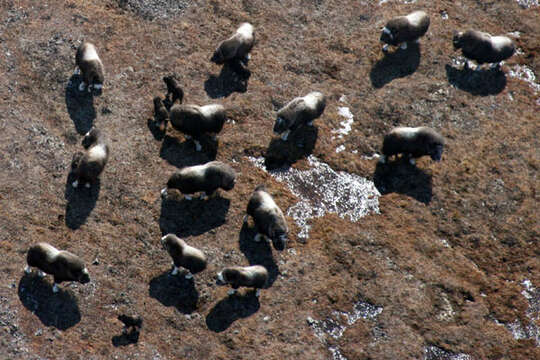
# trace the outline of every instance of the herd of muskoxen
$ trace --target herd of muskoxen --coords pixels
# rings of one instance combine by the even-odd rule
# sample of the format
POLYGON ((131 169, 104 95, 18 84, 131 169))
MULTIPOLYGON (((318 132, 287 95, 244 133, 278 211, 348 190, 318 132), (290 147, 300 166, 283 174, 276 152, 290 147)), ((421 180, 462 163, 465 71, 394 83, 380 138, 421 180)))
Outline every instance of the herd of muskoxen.
MULTIPOLYGON (((163 80, 167 88, 166 98, 154 97, 155 122, 160 131, 165 131, 168 123, 188 139, 192 139, 198 152, 202 150, 200 140, 202 136, 212 136, 215 140, 227 119, 225 106, 218 104, 183 104, 184 93, 174 76, 164 76, 163 80)), ((227 191, 234 188, 237 175, 231 166, 220 161, 212 161, 204 164, 181 168, 172 174, 161 194, 164 199, 173 188, 183 194, 185 200, 190 200, 198 192, 201 199, 214 196, 219 188, 227 191)), ((437 162, 441 160, 445 139, 432 128, 421 126, 417 127, 396 127, 384 136, 379 163, 385 163, 392 156, 402 155, 414 165, 415 159, 427 155, 437 162)), ((37 267, 39 277, 50 273, 54 278, 53 293, 58 291, 58 284, 66 281, 89 282, 90 277, 82 259, 76 255, 42 242, 29 247, 25 272, 30 272, 32 267, 37 267)), ((285 216, 263 184, 255 188, 248 202, 244 222, 251 216, 257 231, 254 241, 271 241, 275 249, 280 250, 286 248, 288 228, 285 216)), ((485 63, 495 67, 515 53, 515 46, 510 38, 503 36, 494 36, 474 29, 463 32, 454 32, 453 43, 455 49, 461 49, 467 65, 469 60, 477 61, 477 70, 485 63)), ((71 170, 74 176, 72 187, 77 188, 80 184, 90 189, 102 172, 108 161, 109 147, 106 135, 96 128, 92 128, 84 137, 82 144, 85 152, 77 152, 73 157, 71 170)), ((315 91, 293 99, 277 111, 273 132, 286 142, 290 132, 313 125, 313 121, 322 115, 326 106, 325 96, 320 91, 315 91)), ((245 79, 251 75, 247 66, 255 39, 253 25, 243 22, 232 36, 219 44, 210 60, 217 64, 228 64, 238 76, 245 79)), ((408 43, 417 42, 427 32, 430 22, 429 16, 423 11, 416 11, 407 15, 390 19, 382 30, 380 40, 384 45, 382 50, 386 53, 391 45, 405 50, 408 43)), ((204 253, 173 234, 167 234, 160 239, 162 245, 172 258, 173 268, 171 275, 177 275, 180 267, 186 270, 186 279, 206 269, 207 259, 204 253)), ((104 83, 104 69, 95 46, 85 41, 76 51, 76 65, 82 79, 78 91, 102 92, 104 83)), ((268 282, 268 271, 264 266, 256 265, 246 267, 234 266, 226 267, 216 275, 216 284, 231 286, 230 295, 239 287, 256 288, 256 297, 268 282)))

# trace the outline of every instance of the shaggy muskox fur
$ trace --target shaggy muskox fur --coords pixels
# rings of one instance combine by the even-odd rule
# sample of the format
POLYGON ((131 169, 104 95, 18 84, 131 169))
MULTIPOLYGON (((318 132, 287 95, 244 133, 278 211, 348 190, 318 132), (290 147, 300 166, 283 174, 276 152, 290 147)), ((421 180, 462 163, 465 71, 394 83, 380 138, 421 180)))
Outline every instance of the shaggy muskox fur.
POLYGON ((108 160, 109 152, 108 141, 98 128, 92 128, 84 137, 82 143, 83 146, 86 150, 86 152, 77 152, 74 156, 72 162, 72 172, 75 176, 75 181, 71 184, 76 188, 82 181, 88 189, 95 182, 103 170, 108 160))
POLYGON ((42 242, 30 247, 27 253, 27 266, 24 271, 29 274, 32 267, 36 267, 40 270, 39 275, 51 274, 54 278, 53 292, 57 292, 59 287, 56 285, 66 281, 76 281, 83 284, 88 283, 90 279, 88 271, 85 266, 83 260, 77 256, 67 251, 59 250, 47 243, 42 242))
POLYGON ((172 126, 177 130, 194 139, 197 151, 201 151, 201 146, 199 140, 203 134, 217 134, 221 131, 226 120, 226 112, 224 107, 219 104, 210 104, 205 106, 189 105, 174 105, 171 109, 169 115, 169 119, 172 126))
POLYGON ((463 32, 454 32, 453 41, 454 50, 461 49, 463 55, 468 59, 476 61, 480 65, 486 63, 491 63, 498 66, 500 62, 509 58, 515 53, 515 46, 512 40, 505 36, 492 36, 487 33, 474 30, 470 30, 463 32))
POLYGON ((258 185, 255 189, 247 205, 247 214, 243 222, 247 222, 249 215, 253 218, 256 227, 258 231, 255 241, 259 241, 261 236, 271 238, 274 248, 278 250, 282 250, 286 247, 288 228, 287 223, 282 211, 277 205, 270 194, 267 191, 264 185, 258 185))
POLYGON ((173 275, 177 275, 179 266, 185 268, 190 272, 186 276, 187 279, 192 278, 192 274, 198 273, 202 271, 206 268, 207 262, 206 257, 202 251, 186 244, 187 243, 173 234, 168 234, 161 238, 161 243, 164 248, 169 254, 173 260, 173 265, 174 267, 171 273, 173 275))
POLYGON ((81 72, 82 80, 79 86, 79 91, 84 91, 85 87, 88 86, 88 92, 90 92, 94 89, 100 91, 102 88, 104 81, 104 74, 103 65, 97 53, 95 46, 88 42, 84 42, 78 47, 76 54, 76 64, 80 71, 81 72))
POLYGON ((228 293, 233 295, 238 287, 249 287, 257 289, 256 296, 259 296, 259 289, 265 287, 268 279, 268 272, 266 268, 260 265, 243 267, 237 266, 231 267, 227 267, 217 274, 217 279, 216 283, 219 285, 224 285, 231 284, 232 290, 228 293))
POLYGON ((250 73, 246 66, 249 59, 249 53, 254 45, 255 37, 252 24, 246 23, 242 23, 234 35, 220 43, 214 53, 210 60, 217 64, 229 63, 239 74, 249 78, 250 73))
POLYGON ((397 127, 392 130, 384 138, 382 152, 383 154, 380 160, 381 164, 385 162, 387 157, 394 155, 401 154, 407 155, 410 159, 411 164, 415 163, 414 159, 428 154, 433 160, 437 161, 441 160, 444 144, 444 138, 433 129, 426 127, 419 127, 415 128, 405 127, 397 127))
POLYGON ((177 189, 184 195, 186 199, 190 200, 192 196, 186 195, 200 192, 204 192, 206 196, 212 196, 216 190, 220 188, 227 191, 233 189, 236 181, 236 174, 233 168, 223 162, 217 161, 212 161, 205 164, 185 167, 175 172, 169 179, 167 183, 167 187, 162 190, 162 196, 166 196, 169 188, 177 189))
POLYGON ((281 139, 286 140, 290 132, 303 125, 311 125, 314 120, 321 116, 324 111, 326 104, 325 96, 319 92, 312 92, 303 97, 297 97, 280 109, 277 113, 277 118, 274 125, 273 131, 277 134, 283 134, 281 139))
POLYGON ((386 25, 382 30, 380 41, 384 43, 383 51, 387 50, 389 45, 397 46, 401 45, 401 49, 406 49, 408 42, 416 41, 426 33, 430 24, 430 18, 424 11, 415 11, 407 15, 394 18, 388 21, 386 25))

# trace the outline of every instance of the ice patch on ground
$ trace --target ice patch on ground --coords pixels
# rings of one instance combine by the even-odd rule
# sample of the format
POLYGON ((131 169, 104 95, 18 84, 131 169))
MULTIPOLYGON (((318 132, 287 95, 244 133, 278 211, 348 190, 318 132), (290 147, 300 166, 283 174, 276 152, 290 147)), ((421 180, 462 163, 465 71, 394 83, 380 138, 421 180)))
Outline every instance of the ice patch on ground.
POLYGON ((337 147, 335 151, 337 152, 335 153, 339 153, 345 150, 345 148, 346 150, 345 145, 341 145, 337 147))
POLYGON ((332 354, 332 359, 337 360, 348 360, 341 352, 337 346, 329 345, 327 340, 329 337, 337 340, 342 337, 346 329, 360 319, 370 320, 374 319, 383 311, 382 307, 376 306, 364 301, 360 300, 353 304, 353 309, 351 312, 337 311, 332 312, 331 316, 324 320, 317 320, 310 317, 307 318, 307 323, 313 330, 316 336, 327 348, 332 354))
POLYGON ((129 10, 146 19, 167 18, 183 13, 187 7, 191 4, 191 0, 117 0, 118 5, 123 9, 129 10))
MULTIPOLYGON (((528 67, 524 65, 516 65, 509 69, 509 76, 519 79, 528 83, 530 87, 534 90, 535 94, 540 93, 540 84, 536 82, 536 76, 533 71, 533 70, 528 67)), ((536 99, 536 103, 540 105, 540 98, 536 99)))
POLYGON ((528 8, 535 7, 539 6, 539 1, 537 0, 516 0, 520 7, 524 8, 528 8))
MULTIPOLYGON (((315 156, 310 155, 308 159, 310 170, 300 170, 292 168, 271 170, 269 174, 280 182, 285 182, 292 192, 300 201, 288 209, 286 214, 292 217, 300 228, 299 238, 308 239, 310 226, 308 223, 311 219, 321 217, 328 213, 334 213, 342 218, 346 218, 353 222, 357 222, 361 218, 370 213, 379 213, 378 197, 381 196, 373 182, 357 175, 344 172, 336 172, 327 164, 319 161, 315 156)), ((268 172, 264 165, 264 158, 247 157, 256 167, 268 172)))
POLYGON ((524 325, 517 319, 512 323, 505 325, 512 333, 516 340, 523 339, 534 339, 537 346, 540 346, 540 329, 535 323, 540 319, 540 289, 534 287, 530 280, 527 279, 522 282, 524 289, 521 293, 527 300, 529 304, 529 307, 526 313, 527 318, 530 320, 529 324, 524 325))
POLYGON ((424 348, 424 360, 472 360, 472 357, 470 355, 462 354, 463 353, 456 354, 445 350, 435 346, 428 346, 424 348))
POLYGON ((338 138, 341 139, 345 136, 349 134, 352 128, 352 125, 354 121, 354 115, 353 115, 348 107, 338 107, 338 114, 343 117, 345 118, 345 120, 340 122, 341 128, 333 130, 332 133, 338 134, 338 138))

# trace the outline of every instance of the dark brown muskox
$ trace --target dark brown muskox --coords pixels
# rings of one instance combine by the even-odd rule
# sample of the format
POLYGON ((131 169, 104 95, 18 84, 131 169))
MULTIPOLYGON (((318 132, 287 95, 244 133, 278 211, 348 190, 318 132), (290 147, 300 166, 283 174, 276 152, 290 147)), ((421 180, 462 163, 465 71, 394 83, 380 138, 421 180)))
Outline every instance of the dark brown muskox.
POLYGON ((423 11, 415 11, 405 16, 399 16, 388 21, 386 25, 382 30, 380 41, 384 43, 383 51, 387 51, 388 45, 399 46, 403 49, 406 49, 408 42, 418 41, 428 30, 430 23, 429 16, 423 11))
POLYGON ((323 114, 326 104, 326 100, 323 94, 315 91, 310 93, 303 97, 298 97, 292 100, 277 112, 277 118, 274 125, 273 131, 277 134, 281 134, 282 139, 286 141, 290 132, 303 125, 307 125, 311 126, 313 121, 323 114))
POLYGON ((428 154, 433 160, 437 161, 441 160, 444 144, 444 138, 433 129, 426 127, 418 127, 414 128, 408 127, 397 127, 390 131, 384 138, 382 152, 382 156, 379 161, 383 164, 389 156, 400 154, 407 155, 410 159, 411 164, 415 165, 415 159, 428 154))
POLYGON ((202 271, 206 268, 207 262, 206 257, 203 252, 196 248, 190 246, 184 241, 173 234, 167 234, 161 238, 161 244, 167 251, 173 260, 173 269, 170 275, 177 275, 179 267, 187 268, 188 272, 185 277, 187 279, 191 279, 193 275, 202 271))
POLYGON ((82 142, 83 146, 86 150, 85 152, 77 152, 74 156, 72 162, 72 172, 75 176, 76 180, 72 183, 73 187, 77 188, 79 183, 84 183, 87 188, 90 188, 92 183, 96 182, 99 176, 102 172, 108 160, 109 152, 108 141, 98 128, 92 128, 84 137, 82 142))
POLYGON ((256 289, 256 296, 260 295, 260 289, 265 287, 268 279, 268 272, 266 268, 260 265, 243 267, 237 266, 231 267, 227 267, 217 274, 217 279, 216 283, 219 285, 231 285, 232 289, 229 291, 229 295, 234 294, 239 287, 250 287, 256 289))
POLYGON ((84 91, 85 87, 88 86, 88 93, 93 89, 101 91, 104 83, 104 72, 103 65, 97 53, 95 46, 88 42, 83 42, 78 48, 76 54, 76 64, 81 73, 82 80, 79 86, 79 91, 84 91))

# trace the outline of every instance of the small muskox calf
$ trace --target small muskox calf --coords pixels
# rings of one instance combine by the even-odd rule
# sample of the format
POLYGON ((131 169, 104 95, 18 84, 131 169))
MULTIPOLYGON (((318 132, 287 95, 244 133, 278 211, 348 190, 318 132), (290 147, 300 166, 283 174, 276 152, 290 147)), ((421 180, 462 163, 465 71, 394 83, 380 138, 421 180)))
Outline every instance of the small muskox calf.
POLYGON ((227 191, 233 189, 236 181, 236 174, 233 168, 223 162, 217 161, 212 161, 205 164, 185 167, 177 171, 169 178, 166 188, 162 189, 161 193, 164 198, 167 194, 167 190, 170 188, 178 189, 184 196, 187 201, 193 199, 189 194, 193 194, 199 192, 205 192, 201 195, 201 199, 211 196, 220 188, 227 191))
POLYGON ((249 53, 253 46, 255 39, 253 26, 248 23, 242 23, 234 35, 220 43, 214 53, 210 60, 217 64, 229 63, 242 75, 249 77, 250 73, 246 66, 249 59, 249 53))
POLYGON ((167 87, 166 101, 167 101, 169 105, 167 106, 171 107, 175 102, 177 99, 181 104, 184 96, 184 93, 182 89, 178 84, 177 80, 171 75, 163 77, 163 81, 164 81, 167 87))
POLYGON ((454 32, 453 41, 454 50, 462 49, 462 54, 468 59, 476 61, 480 65, 487 63, 491 63, 495 67, 499 66, 500 62, 509 58, 515 53, 515 46, 512 40, 505 36, 492 36, 487 33, 474 30, 469 30, 465 32, 454 32))
POLYGON ((76 281, 80 283, 85 284, 90 281, 89 273, 85 266, 83 261, 77 256, 67 251, 59 250, 47 243, 41 242, 29 248, 27 255, 27 264, 25 271, 27 274, 31 272, 31 267, 36 267, 39 269, 38 276, 43 277, 47 274, 53 275, 54 279, 53 292, 59 292, 58 284, 67 281, 76 281))
POLYGON ((169 116, 169 114, 162 100, 159 96, 155 96, 153 100, 154 104, 154 109, 155 119, 159 128, 159 130, 163 132, 165 130, 167 121, 169 116))
POLYGON ((282 212, 266 189, 264 185, 258 185, 255 189, 247 205, 247 214, 244 219, 244 223, 246 223, 250 215, 252 217, 259 233, 255 236, 255 241, 260 241, 261 237, 267 237, 271 239, 274 247, 277 250, 282 250, 286 247, 288 227, 285 217, 282 212))
POLYGON ((382 152, 383 154, 379 160, 382 164, 386 162, 387 157, 394 155, 401 154, 407 155, 411 164, 415 165, 415 159, 428 154, 433 160, 437 161, 441 160, 444 144, 444 138, 433 129, 426 127, 418 127, 414 128, 406 127, 397 127, 390 131, 384 138, 382 152))
POLYGON ((88 84, 88 92, 90 92, 94 89, 100 91, 102 88, 104 81, 104 74, 103 65, 97 53, 95 46, 89 42, 85 42, 78 47, 76 54, 76 64, 80 71, 81 72, 82 80, 79 86, 79 91, 83 91, 88 84))
POLYGON ((297 97, 292 100, 277 112, 277 118, 274 125, 273 131, 277 134, 282 134, 282 140, 286 141, 290 132, 303 125, 307 125, 312 126, 312 122, 323 114, 326 104, 326 100, 324 95, 319 92, 311 92, 303 97, 297 97))
POLYGON ((184 275, 186 279, 192 279, 193 275, 202 271, 206 268, 207 262, 206 257, 202 251, 186 244, 187 243, 173 234, 168 234, 161 238, 161 243, 164 248, 169 254, 173 260, 173 269, 170 275, 177 275, 180 266, 188 270, 188 274, 184 275))
POLYGON ((239 287, 250 287, 256 289, 256 296, 259 296, 261 288, 265 287, 268 279, 268 272, 266 268, 260 265, 256 265, 252 266, 242 267, 237 266, 233 267, 227 267, 217 274, 217 279, 216 283, 219 285, 225 285, 230 284, 232 288, 229 292, 229 295, 233 295, 239 287))
POLYGON ((423 11, 415 11, 407 15, 394 18, 388 21, 386 25, 382 30, 380 41, 384 43, 383 51, 387 51, 389 45, 400 46, 403 50, 407 49, 407 42, 419 41, 419 38, 423 36, 427 31, 430 24, 430 17, 423 11))
POLYGON ((85 183, 85 188, 90 188, 92 183, 96 182, 96 181, 103 170, 108 160, 109 152, 108 141, 98 128, 92 128, 83 138, 82 144, 86 151, 85 153, 81 152, 77 152, 74 156, 72 162, 72 172, 75 176, 75 181, 71 184, 74 188, 78 187, 79 183, 85 183))
POLYGON ((219 104, 210 104, 205 106, 189 105, 176 105, 172 107, 169 114, 169 118, 172 126, 177 130, 185 134, 187 138, 193 138, 197 151, 201 151, 200 137, 204 134, 213 134, 217 134, 221 131, 226 120, 226 112, 224 107, 219 104))

